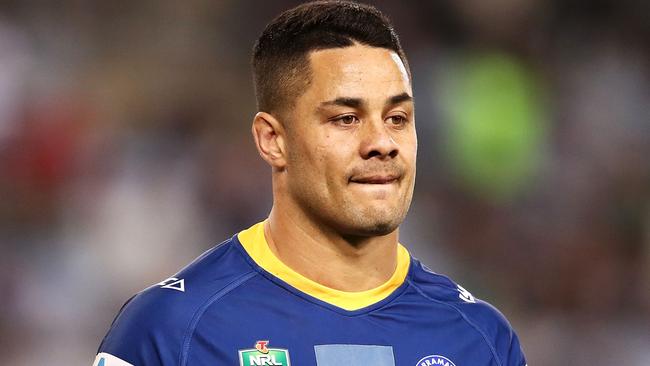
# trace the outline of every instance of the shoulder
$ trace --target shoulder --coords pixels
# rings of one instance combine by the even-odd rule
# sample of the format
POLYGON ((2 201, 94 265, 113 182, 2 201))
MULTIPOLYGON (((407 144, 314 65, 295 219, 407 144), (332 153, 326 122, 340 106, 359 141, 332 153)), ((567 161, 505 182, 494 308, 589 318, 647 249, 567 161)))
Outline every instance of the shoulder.
POLYGON ((149 358, 160 360, 161 365, 174 365, 178 364, 183 343, 203 309, 231 290, 243 284, 257 273, 244 258, 239 250, 237 241, 232 238, 209 250, 176 274, 146 289, 134 296, 123 306, 102 343, 99 350, 134 364, 150 364, 149 358))
POLYGON ((412 263, 414 267, 410 280, 413 287, 424 297, 432 301, 451 308, 459 314, 465 322, 485 339, 495 356, 503 366, 509 365, 520 366, 525 365, 525 360, 516 334, 505 316, 495 307, 489 303, 473 296, 471 292, 455 282, 448 277, 434 272, 418 261, 414 259, 412 263))

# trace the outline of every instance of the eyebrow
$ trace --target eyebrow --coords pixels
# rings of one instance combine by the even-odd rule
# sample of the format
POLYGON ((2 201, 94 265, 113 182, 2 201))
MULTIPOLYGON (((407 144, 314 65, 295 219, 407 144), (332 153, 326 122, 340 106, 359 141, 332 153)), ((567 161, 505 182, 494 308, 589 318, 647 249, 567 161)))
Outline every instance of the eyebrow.
MULTIPOLYGON (((365 104, 364 100, 360 98, 346 97, 341 97, 328 101, 323 102, 319 105, 322 107, 327 106, 341 106, 353 108, 357 109, 361 107, 365 104)), ((405 92, 388 98, 385 104, 386 106, 399 104, 405 102, 413 101, 413 97, 405 92)))
POLYGON ((353 108, 357 108, 361 107, 364 103, 362 99, 358 98, 346 97, 340 97, 333 100, 327 101, 321 103, 321 106, 341 106, 353 108))
POLYGON ((386 105, 394 105, 399 104, 405 102, 411 102, 413 101, 413 97, 407 93, 405 92, 400 94, 390 97, 386 103, 386 105))

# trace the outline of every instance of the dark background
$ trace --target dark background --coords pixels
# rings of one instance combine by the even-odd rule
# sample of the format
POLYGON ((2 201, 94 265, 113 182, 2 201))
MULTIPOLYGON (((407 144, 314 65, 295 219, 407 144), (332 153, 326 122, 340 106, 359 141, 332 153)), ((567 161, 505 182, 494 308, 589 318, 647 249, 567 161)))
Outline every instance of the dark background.
MULTIPOLYGON (((45 1, 0 1, 0 353, 3 366, 90 365, 100 341, 120 306, 132 293, 166 278, 204 250, 265 217, 270 209, 270 172, 255 151, 249 129, 255 109, 249 63, 251 45, 268 20, 297 1, 45 1)), ((375 1, 393 20, 409 57, 414 79, 419 139, 418 177, 412 210, 401 232, 401 241, 435 271, 444 273, 506 313, 519 334, 531 366, 616 364, 638 366, 650 365, 650 10, 647 1, 507 0, 375 1)))

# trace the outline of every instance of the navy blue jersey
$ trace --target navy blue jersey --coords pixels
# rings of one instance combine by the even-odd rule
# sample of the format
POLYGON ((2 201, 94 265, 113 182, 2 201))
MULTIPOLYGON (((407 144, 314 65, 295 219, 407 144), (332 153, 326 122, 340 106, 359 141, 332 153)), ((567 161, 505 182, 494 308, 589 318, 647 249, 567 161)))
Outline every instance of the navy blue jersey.
POLYGON ((283 366, 432 366, 524 366, 526 362, 517 337, 504 317, 492 306, 478 299, 446 277, 433 273, 409 255, 405 248, 399 245, 397 267, 391 279, 378 288, 361 292, 344 292, 325 287, 300 275, 282 263, 270 250, 264 237, 263 223, 259 223, 207 252, 177 274, 131 298, 123 307, 100 346, 94 366, 236 366, 268 365, 283 366))

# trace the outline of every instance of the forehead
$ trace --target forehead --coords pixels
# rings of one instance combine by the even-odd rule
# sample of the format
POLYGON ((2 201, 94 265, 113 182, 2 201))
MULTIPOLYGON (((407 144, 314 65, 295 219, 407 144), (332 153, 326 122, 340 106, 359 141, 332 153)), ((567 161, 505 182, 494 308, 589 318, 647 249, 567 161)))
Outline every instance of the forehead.
POLYGON ((380 98, 405 92, 412 94, 410 80, 403 62, 395 52, 387 49, 367 46, 357 44, 353 46, 315 51, 309 54, 311 77, 311 82, 307 92, 313 96, 322 98, 341 97, 380 98))

